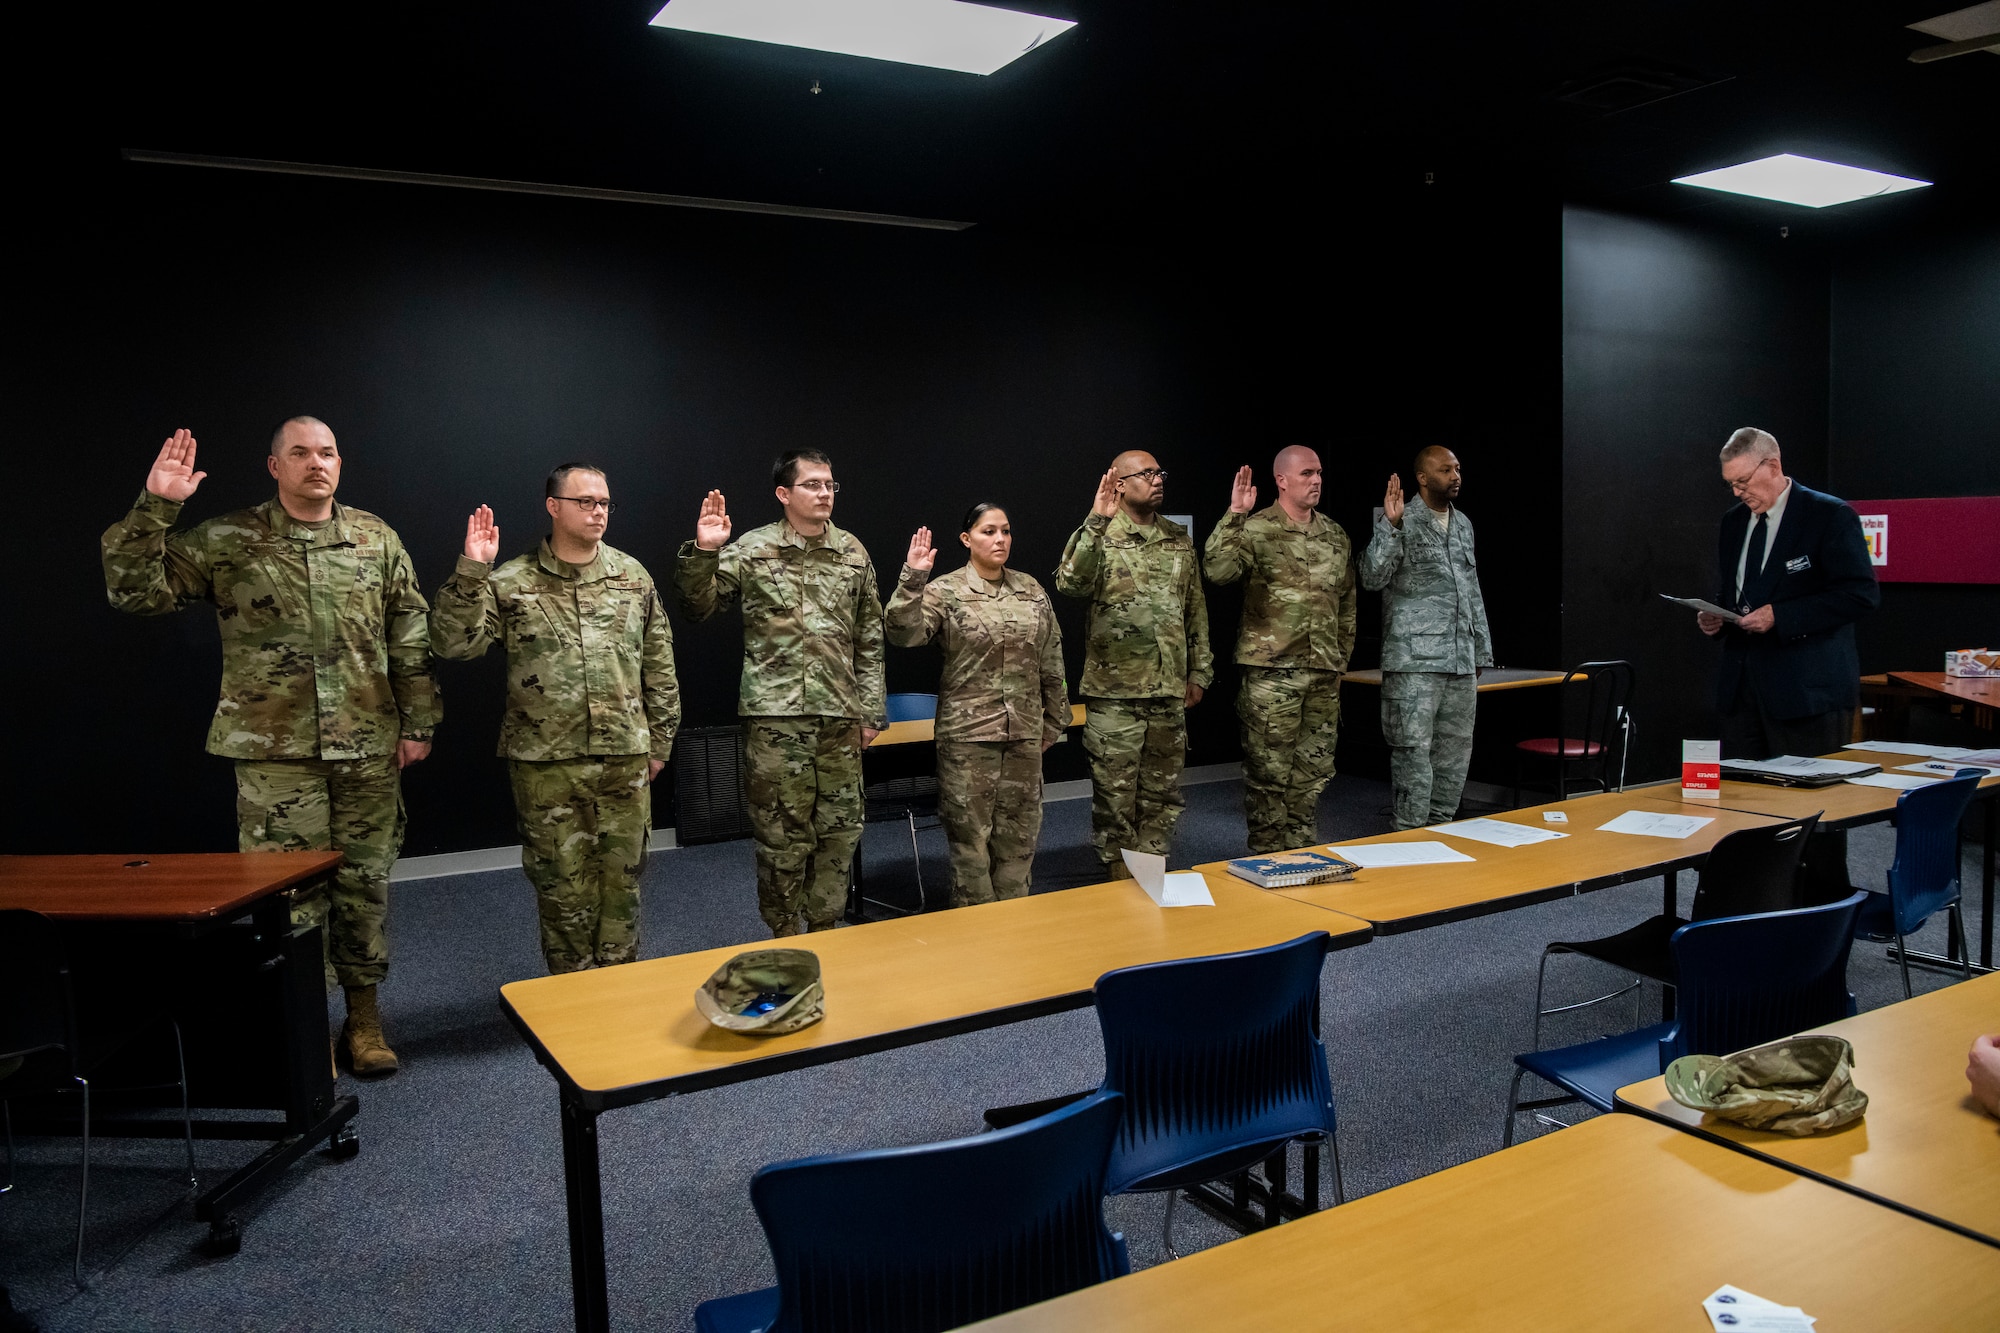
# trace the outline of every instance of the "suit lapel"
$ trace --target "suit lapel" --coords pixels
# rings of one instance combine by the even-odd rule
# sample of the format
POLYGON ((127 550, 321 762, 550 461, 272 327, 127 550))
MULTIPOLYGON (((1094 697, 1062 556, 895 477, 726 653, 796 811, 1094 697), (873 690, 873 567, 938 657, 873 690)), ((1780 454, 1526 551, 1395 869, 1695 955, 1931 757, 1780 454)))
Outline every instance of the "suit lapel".
POLYGON ((1796 480, 1787 503, 1784 519, 1771 539, 1771 543, 1761 576, 1752 576, 1746 571, 1746 584, 1750 594, 1745 599, 1753 608, 1768 603, 1776 585, 1785 572, 1786 562, 1795 556, 1804 544, 1804 528, 1810 520, 1811 510, 1796 480))

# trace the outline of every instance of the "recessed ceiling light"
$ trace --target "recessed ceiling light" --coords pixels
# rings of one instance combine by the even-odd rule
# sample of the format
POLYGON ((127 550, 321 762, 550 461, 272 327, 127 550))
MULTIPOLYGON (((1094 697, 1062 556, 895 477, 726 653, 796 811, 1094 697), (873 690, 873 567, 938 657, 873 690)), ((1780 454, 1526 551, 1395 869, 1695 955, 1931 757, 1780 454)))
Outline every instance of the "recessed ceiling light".
POLYGON ((1072 21, 950 0, 671 0, 650 22, 654 26, 988 75, 1076 25, 1072 21))
POLYGON ((1751 196, 1817 208, 1924 187, 1932 183, 1786 153, 1730 167, 1675 179, 1674 183, 1751 196))

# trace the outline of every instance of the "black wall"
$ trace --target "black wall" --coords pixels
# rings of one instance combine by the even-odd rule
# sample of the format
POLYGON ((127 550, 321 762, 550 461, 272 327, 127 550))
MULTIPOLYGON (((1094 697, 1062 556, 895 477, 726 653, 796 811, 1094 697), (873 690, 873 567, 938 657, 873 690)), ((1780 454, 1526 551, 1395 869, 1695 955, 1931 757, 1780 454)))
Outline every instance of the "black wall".
MULTIPOLYGON (((1855 500, 2000 495, 2000 233, 1990 229, 1934 237, 1927 244, 1857 252, 1837 259, 1832 272, 1832 478, 1837 492, 1855 500)), ((1857 627, 1863 672, 1941 669, 1945 650, 2000 643, 2000 585, 1884 584, 1881 609, 1857 627)))
POLYGON ((1657 595, 1714 596, 1717 522, 1734 501, 1719 479, 1718 450, 1737 426, 1759 425, 1780 439, 1788 471, 1816 489, 1828 487, 1828 304, 1826 259, 1770 234, 1768 241, 1571 208, 1563 216, 1563 654, 1565 662, 1624 657, 1638 670, 1634 712, 1639 726, 1629 776, 1657 778, 1677 772, 1680 740, 1717 735, 1711 700, 1716 648, 1695 629, 1692 613, 1660 601, 1657 595))
MULTIPOLYGON (((7 545, 18 581, 12 736, 34 765, 9 813, 11 850, 181 850, 234 845, 228 765, 201 754, 219 658, 206 613, 138 620, 107 609, 96 539, 133 499, 161 438, 180 425, 196 431, 209 478, 186 512, 192 522, 268 497, 264 445, 273 421, 308 411, 334 426, 346 461, 340 499, 388 518, 410 547, 428 590, 448 574, 472 506, 494 505, 508 553, 528 548, 542 531, 541 478, 555 461, 586 456, 606 466, 620 507, 609 536, 664 580, 707 488, 723 488, 740 531, 775 517, 768 464, 785 447, 826 449, 844 486, 835 517, 868 544, 886 588, 918 523, 950 536, 969 502, 991 496, 1013 511, 1017 566, 1046 579, 1113 454, 1143 446, 1171 470, 1168 510, 1193 514, 1202 539, 1227 502, 1230 473, 1296 439, 1321 446, 1331 475, 1327 507, 1360 541, 1389 472, 1434 439, 1457 446, 1467 465, 1466 507, 1480 525, 1497 644, 1505 663, 1553 660, 1557 537, 1545 517, 1557 487, 1553 207, 1522 199, 1477 229, 1464 224, 1485 183, 1451 191, 1381 187, 1371 208, 1308 235, 1178 230, 1171 222, 1121 245, 979 228, 958 234, 423 188, 133 165, 99 153, 70 161, 36 213, 35 261, 9 276, 21 345, 5 366, 18 458, 39 463, 7 545)), ((441 665, 447 719, 433 756, 408 778, 409 855, 512 843, 510 804, 494 746, 500 702, 499 661, 441 665)), ((687 726, 732 721, 741 635, 733 619, 693 627, 674 617, 687 726)), ((1234 759, 1233 672, 1192 716, 1193 764, 1234 759)), ((891 689, 927 688, 936 679, 933 654, 890 651, 891 689)), ((1234 590, 1214 590, 1210 613, 1225 662, 1239 605, 1234 590)), ((1081 608, 1064 606, 1073 682, 1080 664, 1081 608)), ((1078 776, 1073 745, 1052 754, 1050 777, 1078 776)))

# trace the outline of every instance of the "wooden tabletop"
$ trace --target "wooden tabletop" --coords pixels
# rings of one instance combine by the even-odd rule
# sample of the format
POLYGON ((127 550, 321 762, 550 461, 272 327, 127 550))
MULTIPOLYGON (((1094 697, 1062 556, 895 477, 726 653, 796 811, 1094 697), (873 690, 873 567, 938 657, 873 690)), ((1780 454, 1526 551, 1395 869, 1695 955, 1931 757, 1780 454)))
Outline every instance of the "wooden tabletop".
POLYGON ((1854 1081, 1871 1099, 1863 1120, 1834 1131, 1801 1138, 1736 1126, 1679 1106, 1666 1094, 1663 1077, 1622 1088, 1617 1095, 1621 1106, 1747 1151, 1772 1162, 1981 1235, 2000 1246, 2000 1122, 1984 1114, 1969 1095, 1965 1072, 1968 1049, 1976 1035, 2000 1031, 2000 973, 1964 982, 1814 1030, 1844 1036, 1855 1048, 1854 1081))
POLYGON ((1970 702, 1996 707, 2000 707, 2000 677, 1951 677, 1942 672, 1891 672, 1891 677, 1895 680, 1970 702))
MULTIPOLYGON (((924 718, 893 723, 877 736, 870 749, 903 744, 930 742, 935 739, 935 718, 924 718)), ((1071 726, 1083 725, 1086 715, 1085 705, 1074 702, 1071 707, 1071 726)))
MULTIPOLYGON (((1824 825, 1865 823, 1886 818, 1894 809, 1901 794, 1898 790, 1843 782, 1820 788, 1785 787, 1724 777, 1718 804, 1727 808, 1748 811, 1783 819, 1795 819, 1818 812, 1824 825)), ((1903 765, 1922 762, 1916 755, 1858 750, 1841 750, 1822 757, 1878 764, 1885 772, 1893 772, 1903 765)), ((1990 776, 1980 783, 1982 791, 2000 784, 2000 776, 1990 776)), ((1690 800, 1684 803, 1689 811, 1709 802, 1690 800)))
POLYGON ((1301 905, 1235 880, 1215 888, 1215 907, 1160 909, 1131 881, 1121 881, 823 932, 792 942, 819 955, 827 999, 824 1021, 798 1032, 765 1039, 729 1033, 709 1025, 694 1008, 693 993, 725 960, 747 949, 774 947, 770 939, 591 971, 512 982, 501 989, 503 1005, 556 1074, 601 1106, 620 1105, 943 1036, 1088 1003, 1098 976, 1119 967, 1262 947, 1326 929, 1339 947, 1366 942, 1372 932, 1365 922, 1301 905))
POLYGON ((343 860, 337 851, 133 855, 0 855, 0 908, 25 908, 64 921, 139 922, 199 922, 229 915, 273 893, 331 873, 343 860))
MULTIPOLYGON (((1594 795, 1488 816, 1502 821, 1568 833, 1564 838, 1514 848, 1490 846, 1423 828, 1376 836, 1333 847, 1438 840, 1474 858, 1474 862, 1364 869, 1349 881, 1272 891, 1296 901, 1370 920, 1381 934, 1398 933, 1538 903, 1661 873, 1664 866, 1704 855, 1727 833, 1772 822, 1768 816, 1681 802, 1677 785, 1594 795), (1672 839, 1599 831, 1599 826, 1630 810, 1694 814, 1714 821, 1686 838, 1672 839), (1567 813, 1568 823, 1550 824, 1541 817, 1546 810, 1567 813)), ((1198 866, 1213 882, 1230 879, 1224 861, 1198 866)))
MULTIPOLYGON (((1567 674, 1560 670, 1521 669, 1517 668, 1490 668, 1480 674, 1476 689, 1481 693, 1524 688, 1559 685, 1567 674)), ((1381 686, 1383 672, 1379 669, 1366 669, 1342 673, 1342 683, 1369 686, 1381 686)), ((1576 679, 1583 680, 1587 676, 1579 675, 1576 679)))
POLYGON ((1815 1317, 1822 1333, 1896 1329, 1985 1330, 2000 1307, 2000 1256, 1975 1241, 1696 1138, 1631 1116, 1608 1115, 1391 1189, 1122 1278, 972 1326, 984 1333, 1205 1333, 1225 1329, 1319 1330, 1649 1330, 1708 1333, 1701 1301, 1726 1282, 1815 1317))

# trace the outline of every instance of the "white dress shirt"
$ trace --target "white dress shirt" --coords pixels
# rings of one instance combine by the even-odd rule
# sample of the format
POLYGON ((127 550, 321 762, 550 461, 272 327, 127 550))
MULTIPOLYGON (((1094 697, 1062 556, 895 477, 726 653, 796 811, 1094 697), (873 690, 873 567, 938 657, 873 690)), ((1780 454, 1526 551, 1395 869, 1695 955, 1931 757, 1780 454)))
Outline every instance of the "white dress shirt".
MULTIPOLYGON (((1755 573, 1761 573, 1775 546, 1777 532, 1783 517, 1793 483, 1788 479, 1786 486, 1764 516, 1766 527, 1766 542, 1763 554, 1763 561, 1755 573)), ((1755 531, 1758 516, 1752 513, 1737 565, 1735 586, 1740 600, 1749 573, 1746 569, 1750 543, 1755 531)))

